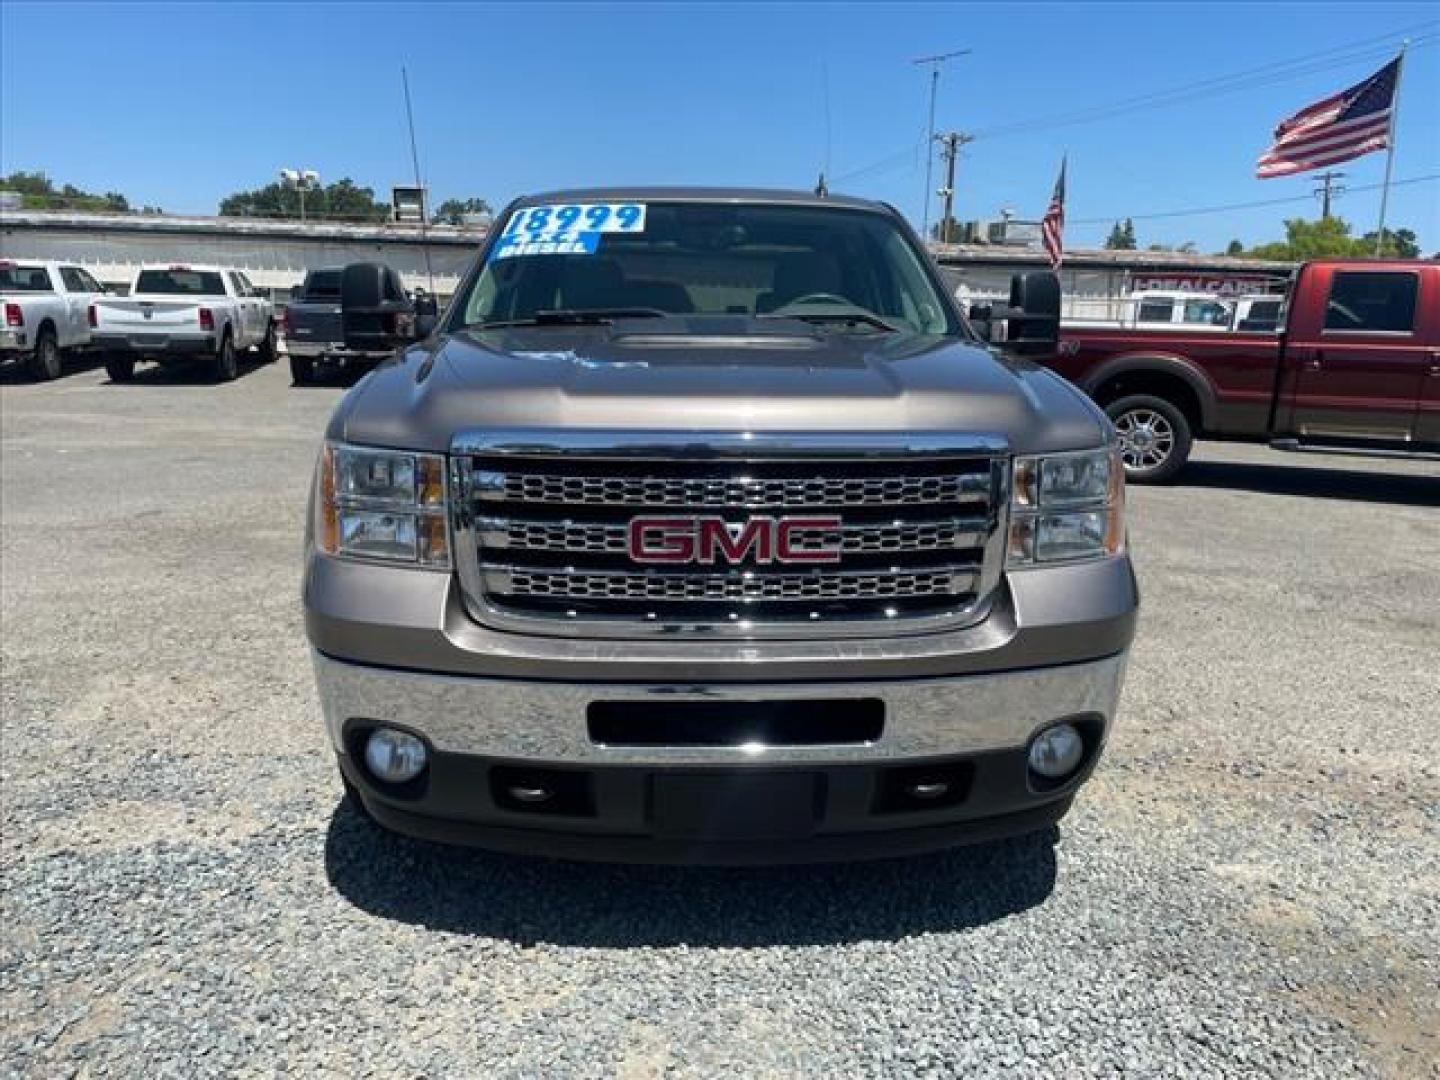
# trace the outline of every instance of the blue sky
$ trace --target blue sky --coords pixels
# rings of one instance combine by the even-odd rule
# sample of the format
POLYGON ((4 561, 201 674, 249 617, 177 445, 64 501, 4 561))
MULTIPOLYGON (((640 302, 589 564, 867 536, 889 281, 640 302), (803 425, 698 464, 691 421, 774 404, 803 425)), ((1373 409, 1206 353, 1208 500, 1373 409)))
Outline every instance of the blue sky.
MULTIPOLYGON (((889 200, 918 220, 923 188, 927 77, 909 62, 917 56, 970 46, 942 77, 937 127, 977 133, 1138 98, 1302 57, 1317 57, 1298 77, 1273 67, 1239 93, 1198 94, 1077 124, 997 131, 965 148, 957 181, 957 217, 994 217, 1002 206, 1032 218, 1043 212, 1062 152, 1070 154, 1069 244, 1097 246, 1115 216, 1134 215, 1141 244, 1196 242, 1203 251, 1279 238, 1286 216, 1319 216, 1315 201, 1148 221, 1141 214, 1309 195, 1312 178, 1253 180, 1253 165, 1276 122, 1308 102, 1351 85, 1384 64, 1385 34, 1419 26, 1403 84, 1395 178, 1440 174, 1440 9, 1428 3, 957 5, 652 5, 42 4, 0 3, 0 170, 42 169, 58 180, 183 212, 213 213, 222 195, 268 183, 281 166, 315 167, 327 181, 347 175, 380 191, 410 178, 399 68, 409 66, 424 172, 435 197, 480 195, 498 206, 515 194, 552 187, 637 182, 809 187, 828 158, 834 189, 889 200)), ((1417 229, 1427 253, 1440 247, 1440 181, 1395 188, 1389 221, 1417 229)), ((1379 192, 1346 194, 1336 207, 1360 232, 1374 228, 1379 192)), ((1381 182, 1383 153, 1341 166, 1353 187, 1381 182)))

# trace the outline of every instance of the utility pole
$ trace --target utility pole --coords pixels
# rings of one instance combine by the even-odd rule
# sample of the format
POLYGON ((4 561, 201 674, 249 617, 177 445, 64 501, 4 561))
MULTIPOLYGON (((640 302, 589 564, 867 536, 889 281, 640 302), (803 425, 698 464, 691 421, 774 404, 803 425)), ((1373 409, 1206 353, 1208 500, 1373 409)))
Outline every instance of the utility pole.
POLYGON ((1343 186, 1338 185, 1333 182, 1344 178, 1347 174, 1328 170, 1320 176, 1320 186, 1315 189, 1314 194, 1322 200, 1322 219, 1329 220, 1331 216, 1331 208, 1332 198, 1337 198, 1346 191, 1343 186))
POLYGON ((973 140, 973 137, 953 131, 947 134, 935 137, 942 147, 942 154, 946 161, 946 185, 937 192, 943 199, 943 212, 940 224, 940 242, 949 243, 954 241, 951 235, 951 223, 953 219, 953 212, 956 164, 960 147, 973 140))
POLYGON ((942 65, 947 61, 956 57, 968 54, 973 50, 965 49, 915 59, 912 63, 916 65, 929 65, 931 72, 929 104, 929 115, 926 146, 927 150, 927 158, 921 236, 928 242, 928 226, 933 175, 933 148, 936 140, 935 125, 935 115, 938 84, 942 65))

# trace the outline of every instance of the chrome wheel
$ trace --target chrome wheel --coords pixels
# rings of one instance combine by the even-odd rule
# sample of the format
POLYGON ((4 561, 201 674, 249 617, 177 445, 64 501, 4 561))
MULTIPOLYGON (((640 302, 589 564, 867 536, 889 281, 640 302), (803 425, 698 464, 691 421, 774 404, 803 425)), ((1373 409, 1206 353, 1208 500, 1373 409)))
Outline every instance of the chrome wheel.
POLYGON ((1114 419, 1114 425, 1119 436, 1122 461, 1128 470, 1151 470, 1159 468, 1167 462, 1175 448, 1176 432, 1167 417, 1151 409, 1139 408, 1124 413, 1114 419))

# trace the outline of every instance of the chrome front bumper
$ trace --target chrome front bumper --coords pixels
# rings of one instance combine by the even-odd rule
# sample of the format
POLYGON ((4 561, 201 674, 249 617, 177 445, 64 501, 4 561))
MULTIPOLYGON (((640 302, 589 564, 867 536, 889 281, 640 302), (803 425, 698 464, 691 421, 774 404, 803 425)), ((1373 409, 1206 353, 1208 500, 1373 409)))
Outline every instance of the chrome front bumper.
POLYGON ((340 661, 315 651, 313 656, 322 707, 334 749, 344 753, 343 730, 349 721, 371 721, 403 727, 425 737, 435 751, 492 758, 584 765, 752 765, 774 763, 898 761, 1023 748, 1036 731, 1062 717, 1097 714, 1109 728, 1121 690, 1127 653, 1079 663, 1014 671, 910 680, 692 684, 645 684, 524 681, 402 671, 340 661), (810 700, 876 698, 885 704, 883 734, 875 742, 773 747, 603 746, 590 739, 586 707, 595 701, 772 701, 799 698, 810 700))

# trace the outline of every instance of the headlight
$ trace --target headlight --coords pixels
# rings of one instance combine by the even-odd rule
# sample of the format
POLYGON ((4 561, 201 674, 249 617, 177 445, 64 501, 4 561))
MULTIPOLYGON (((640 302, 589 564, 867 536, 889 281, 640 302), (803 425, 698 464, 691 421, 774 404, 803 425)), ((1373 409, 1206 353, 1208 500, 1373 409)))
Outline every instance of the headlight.
POLYGON ((315 538, 317 547, 327 554, 404 563, 443 569, 450 568, 445 496, 444 458, 439 455, 368 449, 327 443, 322 450, 316 496, 315 538))
POLYGON ((1015 458, 1008 558, 1010 568, 1115 555, 1124 548, 1123 502, 1123 470, 1117 449, 1105 448, 1096 451, 1015 458))

